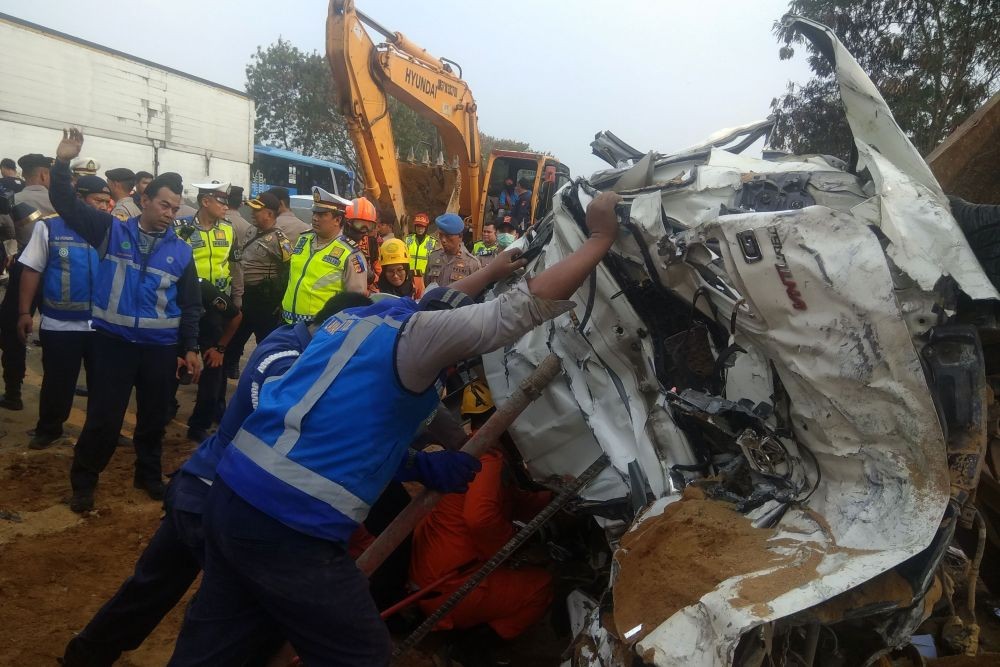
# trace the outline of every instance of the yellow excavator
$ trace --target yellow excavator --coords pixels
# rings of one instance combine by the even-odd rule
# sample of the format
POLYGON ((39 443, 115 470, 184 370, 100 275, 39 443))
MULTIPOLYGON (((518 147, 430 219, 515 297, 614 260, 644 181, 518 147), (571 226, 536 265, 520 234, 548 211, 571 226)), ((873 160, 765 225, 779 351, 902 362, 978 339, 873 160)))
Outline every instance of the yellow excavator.
POLYGON ((499 199, 506 178, 532 182, 532 222, 549 209, 552 193, 569 179, 569 170, 552 156, 537 153, 499 150, 492 151, 481 175, 481 155, 476 103, 457 63, 434 56, 399 33, 387 29, 355 8, 353 0, 331 0, 327 24, 327 53, 333 77, 339 110, 343 114, 356 149, 366 195, 378 202, 384 217, 393 216, 405 229, 412 215, 423 211, 433 217, 448 210, 468 219, 478 239, 484 221, 492 221, 501 209, 499 199), (435 167, 400 161, 393 136, 388 95, 394 98, 434 124, 441 138, 444 156, 435 167), (449 180, 455 181, 436 204, 427 194, 434 190, 436 177, 438 191, 449 180), (380 34, 386 40, 376 45, 365 26, 380 34), (454 172, 450 179, 443 178, 444 172, 454 172), (416 200, 408 207, 407 198, 416 200))

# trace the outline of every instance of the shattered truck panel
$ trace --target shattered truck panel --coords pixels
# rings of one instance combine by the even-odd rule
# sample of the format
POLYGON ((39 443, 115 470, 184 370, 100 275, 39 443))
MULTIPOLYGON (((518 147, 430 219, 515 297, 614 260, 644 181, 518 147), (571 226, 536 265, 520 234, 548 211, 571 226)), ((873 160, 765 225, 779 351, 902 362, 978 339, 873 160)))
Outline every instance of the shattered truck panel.
POLYGON ((594 145, 609 161, 633 161, 561 189, 550 214, 522 244, 542 250, 528 270, 535 274, 568 255, 585 240, 584 210, 598 189, 615 189, 624 196, 619 237, 609 256, 574 296, 577 308, 484 359, 491 391, 500 404, 550 351, 562 359, 564 373, 510 430, 529 472, 538 481, 581 472, 603 450, 613 464, 581 492, 579 507, 599 518, 615 551, 608 599, 581 606, 573 665, 627 665, 629 652, 662 666, 758 664, 745 656, 795 625, 844 622, 853 608, 868 608, 866 641, 856 641, 848 663, 865 664, 908 636, 929 612, 926 597, 955 525, 948 497, 963 503, 978 474, 985 423, 983 361, 975 330, 951 324, 961 293, 976 300, 998 297, 955 222, 931 173, 896 124, 878 92, 828 29, 804 20, 797 25, 833 59, 864 172, 859 176, 831 156, 748 157, 738 154, 761 125, 743 126, 676 155, 641 154, 610 133, 594 145), (960 385, 978 407, 964 411, 942 394, 960 385))

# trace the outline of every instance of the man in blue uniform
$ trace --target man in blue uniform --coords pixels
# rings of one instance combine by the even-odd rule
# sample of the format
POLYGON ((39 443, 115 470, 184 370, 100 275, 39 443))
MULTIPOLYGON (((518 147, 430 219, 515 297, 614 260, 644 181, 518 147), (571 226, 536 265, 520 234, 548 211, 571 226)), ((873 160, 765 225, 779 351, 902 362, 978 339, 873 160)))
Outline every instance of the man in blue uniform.
POLYGON ((66 224, 96 249, 101 259, 93 294, 94 358, 95 373, 90 382, 101 389, 89 397, 87 418, 75 448, 70 476, 73 492, 69 507, 77 513, 92 510, 98 478, 114 453, 133 386, 136 390, 137 418, 133 440, 136 452, 134 487, 146 490, 152 499, 163 500, 165 490, 161 467, 161 447, 178 368, 184 365, 196 380, 203 366, 197 341, 198 323, 202 313, 201 298, 191 248, 174 234, 173 222, 179 208, 182 183, 177 174, 162 174, 151 182, 141 199, 142 215, 124 221, 90 207, 77 198, 70 181, 69 161, 80 154, 84 137, 78 129, 68 129, 58 147, 56 163, 52 169, 50 195, 54 207, 66 224))
MULTIPOLYGON (((248 417, 223 456, 205 509, 206 561, 202 586, 187 615, 170 665, 238 665, 245 656, 246 646, 265 629, 277 626, 306 665, 388 665, 390 650, 388 633, 369 594, 366 581, 346 552, 346 542, 401 464, 406 465, 408 443, 438 404, 437 383, 444 367, 507 345, 535 326, 575 307, 569 298, 608 252, 617 234, 616 193, 600 194, 586 210, 590 237, 572 255, 491 301, 443 311, 419 310, 411 299, 388 300, 331 317, 317 332, 307 349, 283 377, 262 387, 259 408, 248 417)), ((448 299, 458 306, 524 264, 510 251, 480 271, 453 284, 448 299)))
MULTIPOLYGON (((111 667, 122 652, 138 648, 168 612, 176 605, 200 572, 204 559, 202 515, 207 497, 216 475, 216 467, 224 451, 248 415, 257 408, 261 389, 265 383, 283 375, 306 348, 319 324, 341 310, 370 305, 371 301, 362 295, 346 292, 333 297, 318 314, 314 323, 303 322, 278 328, 259 344, 250 357, 217 432, 204 441, 177 473, 167 490, 164 519, 137 563, 133 574, 99 611, 82 632, 68 643, 63 660, 64 667, 111 667)), ((478 461, 461 452, 415 453, 421 473, 419 478, 442 491, 461 491, 478 467, 478 461)), ((275 633, 260 636, 252 648, 277 646, 280 637, 275 633)))
MULTIPOLYGON (((19 287, 20 311, 18 326, 22 341, 26 341, 33 328, 32 306, 40 294, 41 321, 39 336, 42 346, 43 375, 39 400, 39 415, 34 435, 29 442, 30 449, 43 449, 62 441, 64 423, 69 417, 81 364, 86 367, 88 384, 92 376, 94 331, 91 326, 93 292, 99 261, 96 250, 58 216, 44 216, 34 227, 31 237, 18 260, 23 266, 19 287)), ((103 179, 93 175, 83 175, 76 182, 76 192, 82 201, 97 210, 110 211, 111 199, 110 189, 103 179)))

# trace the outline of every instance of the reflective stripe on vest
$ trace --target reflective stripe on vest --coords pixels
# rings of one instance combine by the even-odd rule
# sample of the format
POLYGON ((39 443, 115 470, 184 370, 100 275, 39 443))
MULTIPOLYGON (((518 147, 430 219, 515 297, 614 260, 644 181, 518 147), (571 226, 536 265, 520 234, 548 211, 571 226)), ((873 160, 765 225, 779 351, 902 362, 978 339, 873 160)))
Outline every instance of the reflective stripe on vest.
POLYGON ((477 241, 473 247, 472 254, 478 257, 489 257, 497 255, 500 247, 496 244, 488 246, 482 241, 477 241))
POLYGON ((106 252, 100 263, 93 293, 93 322, 95 328, 135 343, 162 345, 176 344, 181 315, 180 307, 177 302, 177 282, 192 261, 192 249, 170 229, 155 238, 148 253, 144 254, 140 250, 141 234, 138 227, 138 218, 132 218, 125 222, 114 220, 110 227, 106 252))
POLYGON ((367 338, 381 325, 388 325, 398 330, 403 323, 379 317, 369 317, 359 320, 348 320, 350 329, 337 351, 331 356, 323 371, 297 403, 288 408, 284 420, 284 429, 272 446, 265 443, 251 433, 241 429, 231 444, 270 475, 318 500, 326 503, 347 517, 359 523, 367 516, 370 506, 341 485, 320 475, 288 458, 300 436, 304 417, 316 404, 333 383, 367 338))
POLYGON ((231 224, 226 221, 219 221, 210 229, 206 231, 200 227, 196 216, 192 222, 195 231, 186 241, 192 247, 193 255, 198 277, 214 284, 218 289, 228 292, 231 284, 231 271, 229 263, 230 256, 235 240, 235 232, 231 224))
POLYGON ((180 327, 180 316, 169 317, 166 312, 168 302, 167 291, 176 281, 176 276, 164 271, 146 266, 145 273, 159 277, 159 285, 157 289, 156 318, 144 317, 120 313, 120 303, 126 287, 128 268, 138 272, 142 270, 141 266, 132 261, 119 257, 109 255, 103 260, 115 265, 107 307, 94 306, 93 313, 95 317, 110 323, 130 327, 136 326, 146 329, 167 329, 180 327))
POLYGON ((41 308, 43 315, 57 320, 72 321, 90 320, 93 296, 93 288, 96 281, 99 259, 97 251, 65 223, 60 217, 53 215, 43 219, 48 231, 48 258, 41 278, 42 286, 41 308))
POLYGON ((429 255, 437 246, 435 239, 429 235, 426 235, 423 242, 418 244, 415 235, 407 235, 406 240, 407 249, 410 259, 410 266, 411 270, 418 271, 421 275, 426 272, 429 255))
POLYGON ((282 316, 286 322, 293 323, 312 319, 328 300, 344 289, 344 271, 350 270, 349 263, 353 255, 358 255, 360 261, 360 252, 339 238, 319 250, 311 251, 316 234, 302 234, 291 254, 289 282, 282 300, 282 316))

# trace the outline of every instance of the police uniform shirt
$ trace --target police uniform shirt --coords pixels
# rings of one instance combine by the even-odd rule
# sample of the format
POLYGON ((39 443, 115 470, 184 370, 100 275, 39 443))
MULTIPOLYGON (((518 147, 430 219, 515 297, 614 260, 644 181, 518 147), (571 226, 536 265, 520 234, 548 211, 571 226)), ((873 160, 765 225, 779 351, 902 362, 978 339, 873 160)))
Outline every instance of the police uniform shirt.
POLYGON ((111 214, 120 220, 124 221, 141 214, 141 209, 131 196, 126 196, 117 202, 111 214))
MULTIPOLYGON (((40 185, 29 185, 15 195, 15 203, 26 203, 32 206, 43 216, 51 215, 56 213, 50 201, 47 188, 40 185)), ((31 222, 15 229, 15 236, 19 253, 25 248, 31 237, 35 223, 31 222)))
POLYGON ((252 224, 245 220, 238 210, 230 209, 226 214, 225 218, 233 226, 238 246, 241 247, 256 235, 257 229, 252 224))
POLYGON ((300 235, 306 232, 312 231, 312 226, 298 218, 290 209, 282 213, 276 217, 276 226, 284 233, 286 237, 293 246, 296 244, 300 235))
POLYGON ((293 246, 283 232, 276 227, 266 232, 260 232, 254 227, 254 235, 244 241, 240 248, 240 262, 243 268, 244 285, 256 285, 268 280, 277 278, 285 263, 289 261, 293 246))
POLYGON ((343 270, 343 287, 344 291, 366 295, 368 293, 369 277, 369 267, 366 266, 367 261, 358 245, 346 237, 342 236, 338 237, 354 250, 346 264, 343 270))
POLYGON ((472 254, 461 244, 457 255, 447 255, 441 247, 431 253, 428 260, 428 266, 424 280, 426 285, 436 284, 441 287, 445 287, 456 281, 468 276, 481 268, 481 262, 472 254))

